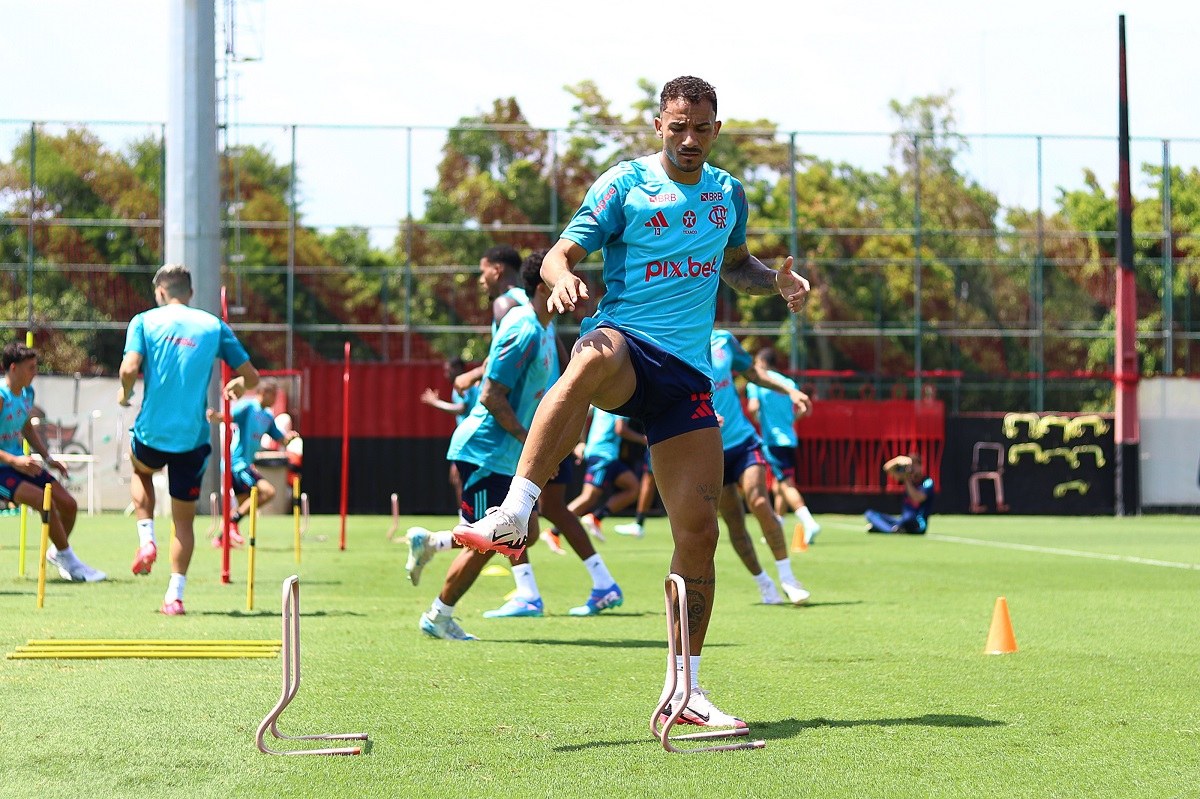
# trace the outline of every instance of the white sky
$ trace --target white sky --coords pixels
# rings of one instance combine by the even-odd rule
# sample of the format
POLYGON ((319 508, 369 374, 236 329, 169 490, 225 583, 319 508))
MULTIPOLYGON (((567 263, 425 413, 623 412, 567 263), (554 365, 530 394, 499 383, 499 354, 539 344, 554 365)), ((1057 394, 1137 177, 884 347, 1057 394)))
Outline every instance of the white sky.
MULTIPOLYGON (((1117 19, 1126 12, 1132 134, 1198 141, 1173 145, 1176 161, 1200 164, 1200 82, 1195 79, 1200 6, 1195 0, 1016 0, 987 4, 956 0, 790 3, 774 0, 674 3, 614 1, 599 5, 506 0, 372 2, 315 0, 241 0, 240 50, 262 59, 238 67, 236 121, 243 123, 446 125, 490 107, 494 98, 514 96, 533 125, 564 126, 571 118, 571 98, 561 87, 590 78, 622 113, 635 97, 639 77, 658 84, 679 74, 697 74, 717 86, 722 119, 771 119, 784 130, 890 132, 895 126, 887 102, 953 90, 961 133, 1110 136, 1117 134, 1117 19)), ((135 120, 159 122, 166 120, 169 0, 0 0, 0 120, 135 120)), ((399 134, 310 133, 300 146, 306 217, 312 223, 393 224, 403 207, 403 166, 360 168, 355 154, 376 147, 404 153, 399 134), (346 199, 347 174, 355 175, 358 199, 346 199)), ((1031 143, 993 140, 973 144, 967 170, 1010 202, 1037 203, 1036 156, 1031 143)), ((1048 205, 1056 185, 1079 185, 1077 159, 1094 162, 1103 179, 1115 178, 1115 144, 1047 141, 1043 186, 1048 205)), ((800 147, 830 157, 883 162, 887 141, 806 137, 800 147)), ((243 134, 246 141, 268 140, 277 157, 287 157, 284 134, 243 134)), ((441 134, 415 146, 417 161, 436 161, 441 134)), ((1134 161, 1161 161, 1160 143, 1135 144, 1134 161)), ((0 126, 0 152, 7 152, 18 125, 0 126)))

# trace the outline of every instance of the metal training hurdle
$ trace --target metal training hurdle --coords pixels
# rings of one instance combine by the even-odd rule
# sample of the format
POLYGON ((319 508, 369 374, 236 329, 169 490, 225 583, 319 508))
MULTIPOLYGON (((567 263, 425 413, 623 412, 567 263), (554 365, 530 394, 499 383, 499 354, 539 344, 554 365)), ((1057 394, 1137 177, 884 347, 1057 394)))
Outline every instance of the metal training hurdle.
POLYGON ((264 741, 267 731, 276 739, 295 741, 351 740, 369 741, 367 733, 357 733, 298 735, 284 735, 277 730, 277 721, 279 717, 298 692, 300 681, 300 631, 299 576, 293 575, 284 580, 282 586, 282 635, 283 647, 282 690, 280 699, 259 725, 256 736, 257 747, 262 753, 276 755, 355 755, 363 753, 360 746, 289 750, 275 750, 268 747, 264 741))
POLYGON ((672 736, 671 731, 687 706, 687 701, 680 701, 660 726, 660 721, 677 690, 681 676, 684 686, 691 686, 690 650, 688 626, 689 620, 686 599, 686 589, 682 576, 672 573, 667 576, 665 583, 665 599, 667 623, 667 640, 668 644, 667 667, 670 683, 650 720, 650 728, 653 736, 658 739, 667 751, 673 753, 688 753, 765 748, 765 740, 741 741, 732 743, 678 748, 673 742, 744 736, 749 735, 749 728, 735 728, 712 730, 672 736), (677 669, 677 655, 682 651, 683 669, 677 669))

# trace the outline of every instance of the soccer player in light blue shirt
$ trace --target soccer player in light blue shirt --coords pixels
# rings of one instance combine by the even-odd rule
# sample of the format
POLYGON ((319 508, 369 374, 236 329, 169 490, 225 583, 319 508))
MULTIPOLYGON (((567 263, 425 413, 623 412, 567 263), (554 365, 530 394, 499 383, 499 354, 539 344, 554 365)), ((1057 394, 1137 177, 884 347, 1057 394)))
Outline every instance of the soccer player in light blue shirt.
MULTIPOLYGON (((775 478, 774 484, 776 512, 782 514, 786 509, 794 511, 803 529, 806 543, 811 545, 821 528, 809 510, 795 482, 795 467, 797 439, 795 428, 795 407, 787 394, 748 382, 747 387, 747 409, 751 416, 757 416, 766 444, 764 454, 775 478)), ((790 389, 797 389, 796 383, 775 370, 775 350, 766 346, 755 353, 755 360, 773 379, 790 389)))
POLYGON ((789 388, 774 379, 753 360, 729 331, 719 329, 712 331, 710 340, 714 385, 713 406, 723 419, 722 433, 724 474, 720 513, 728 528, 731 543, 758 585, 763 603, 779 605, 782 601, 773 582, 760 565, 750 536, 746 528, 742 497, 757 520, 774 558, 781 586, 792 604, 803 604, 809 600, 809 593, 794 575, 780 519, 776 516, 767 490, 766 473, 767 463, 762 451, 761 439, 744 412, 734 378, 740 375, 750 383, 788 392, 789 401, 806 412, 810 406, 808 397, 793 386, 789 388))
POLYGON ((261 447, 262 437, 266 435, 280 443, 289 442, 298 436, 295 431, 284 432, 276 423, 273 407, 278 395, 278 384, 272 377, 260 381, 257 398, 244 398, 234 405, 231 411, 231 417, 234 427, 231 443, 231 465, 232 487, 239 504, 232 516, 234 527, 231 531, 231 540, 235 541, 236 524, 250 509, 250 494, 252 488, 258 487, 258 509, 267 504, 276 496, 276 488, 255 468, 255 458, 261 447))
POLYGON ((66 488, 49 473, 48 469, 55 469, 65 477, 68 473, 67 466, 52 457, 30 418, 34 405, 35 394, 32 383, 38 373, 38 358, 35 350, 15 341, 6 344, 0 354, 3 375, 0 379, 0 499, 42 511, 45 487, 51 486, 51 506, 48 521, 50 543, 46 555, 47 561, 57 567, 63 580, 78 582, 96 582, 106 580, 106 574, 89 566, 77 557, 68 540, 77 519, 77 503, 66 488), (40 462, 24 451, 24 442, 29 443, 30 451, 40 456, 40 462))
MULTIPOLYGON (((710 400, 711 386, 708 346, 719 280, 748 293, 782 295, 793 313, 803 306, 809 283, 792 272, 790 255, 777 272, 750 255, 746 242, 747 206, 743 185, 729 173, 705 163, 720 129, 715 88, 697 77, 681 76, 665 84, 653 130, 663 140, 660 153, 616 164, 593 184, 576 214, 543 261, 541 276, 551 288, 550 308, 568 313, 590 298, 587 285, 573 269, 591 252, 604 251, 603 279, 608 290, 594 316, 586 324, 563 375, 539 407, 508 495, 500 507, 475 524, 456 527, 456 540, 481 550, 524 546, 529 518, 545 483, 576 444, 590 405, 642 421, 651 448, 657 480, 676 540, 670 569, 687 582, 692 614, 689 659, 696 676, 715 592, 716 504, 720 482, 720 438, 710 400)), ((683 706, 679 720, 704 726, 745 727, 744 721, 718 710, 697 686, 678 686, 672 671, 667 678, 667 708, 683 706)))
POLYGON ((206 412, 206 398, 214 360, 221 359, 238 375, 223 386, 223 396, 233 401, 258 384, 259 376, 246 351, 227 324, 212 314, 188 305, 193 293, 190 271, 182 265, 167 264, 158 270, 153 280, 154 294, 158 307, 134 316, 128 327, 124 356, 119 369, 120 387, 118 403, 129 406, 139 372, 143 373, 144 399, 131 431, 131 460, 134 470, 130 488, 136 515, 140 545, 132 567, 133 574, 148 574, 157 557, 154 530, 155 491, 152 480, 154 473, 166 466, 176 541, 170 554, 172 572, 161 612, 167 615, 184 615, 183 594, 194 545, 194 519, 201 482, 211 450, 206 412))
POLYGON ((575 448, 585 466, 586 472, 581 492, 570 504, 571 511, 580 517, 586 530, 599 541, 605 540, 602 530, 602 520, 633 503, 637 498, 640 485, 640 472, 620 458, 622 442, 627 440, 645 446, 645 436, 631 428, 626 418, 594 407, 586 440, 575 448), (604 495, 609 489, 611 494, 606 501, 604 495))

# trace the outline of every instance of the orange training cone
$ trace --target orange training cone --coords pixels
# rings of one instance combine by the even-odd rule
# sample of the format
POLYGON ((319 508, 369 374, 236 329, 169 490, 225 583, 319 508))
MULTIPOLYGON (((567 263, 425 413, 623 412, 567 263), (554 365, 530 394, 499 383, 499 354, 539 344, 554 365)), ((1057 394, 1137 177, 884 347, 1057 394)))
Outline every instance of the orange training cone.
POLYGON ((792 551, 799 552, 807 551, 808 547, 805 532, 803 525, 798 523, 794 529, 792 544, 792 551))
POLYGON ((1018 650, 1009 615, 1005 597, 998 597, 995 604, 993 616, 987 642, 985 646, 985 654, 999 654, 1012 653, 1018 650))

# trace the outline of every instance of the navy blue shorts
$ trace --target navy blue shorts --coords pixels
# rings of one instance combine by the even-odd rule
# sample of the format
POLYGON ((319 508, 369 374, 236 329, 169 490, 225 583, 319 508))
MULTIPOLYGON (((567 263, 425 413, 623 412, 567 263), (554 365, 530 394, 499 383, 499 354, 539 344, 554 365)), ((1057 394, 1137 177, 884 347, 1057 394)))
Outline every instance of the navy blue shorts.
POLYGON ((636 378, 634 393, 625 404, 609 412, 639 420, 643 423, 648 444, 652 445, 681 434, 704 428, 719 427, 711 402, 712 382, 710 378, 672 354, 609 323, 601 322, 597 328, 612 328, 624 337, 636 378))
POLYGON ((795 447, 783 446, 767 445, 764 454, 776 480, 795 480, 795 447))
MULTIPOLYGON (((11 467, 3 466, 0 470, 0 499, 16 503, 14 497, 20 483, 27 482, 44 489, 47 484, 56 482, 55 478, 44 468, 37 476, 30 476, 11 467)), ((41 510, 41 501, 39 500, 37 509, 41 510)))
POLYGON ((573 480, 575 459, 573 453, 567 456, 560 464, 556 473, 547 482, 547 484, 555 484, 570 485, 573 480))
POLYGON ((137 439, 131 438, 131 450, 134 458, 142 464, 154 471, 167 467, 169 495, 173 498, 183 501, 198 501, 200 493, 200 486, 212 448, 208 443, 191 451, 180 453, 172 453, 164 452, 148 446, 137 439))
POLYGON ((462 480, 462 502, 460 508, 460 517, 467 523, 474 523, 484 516, 489 508, 499 506, 507 495, 513 476, 495 473, 474 464, 463 461, 454 461, 462 480))
POLYGON ((724 450, 724 485, 736 483, 745 471, 756 465, 767 466, 766 461, 763 455, 760 443, 756 437, 750 437, 743 442, 728 449, 724 450))
POLYGON ((252 488, 256 486, 258 481, 263 479, 262 475, 252 465, 247 468, 233 472, 231 476, 231 485, 235 495, 240 496, 246 495, 250 493, 252 488))
POLYGON ((627 472, 634 473, 635 478, 638 476, 630 466, 619 460, 610 460, 596 456, 591 456, 586 459, 586 472, 584 480, 586 484, 602 488, 614 484, 620 475, 627 472))

